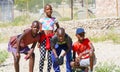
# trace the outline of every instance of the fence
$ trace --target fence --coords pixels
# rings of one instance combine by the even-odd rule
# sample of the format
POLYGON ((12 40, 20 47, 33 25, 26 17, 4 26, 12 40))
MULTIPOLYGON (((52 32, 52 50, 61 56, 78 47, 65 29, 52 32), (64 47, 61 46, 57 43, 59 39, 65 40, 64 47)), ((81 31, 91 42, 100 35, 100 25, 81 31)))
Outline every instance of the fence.
MULTIPOLYGON (((19 15, 28 14, 32 16, 33 17, 39 18, 43 16, 39 16, 44 14, 40 14, 40 10, 42 10, 44 5, 47 4, 48 1, 53 1, 49 3, 52 5, 53 9, 53 15, 60 19, 66 20, 67 18, 67 20, 76 19, 74 20, 81 19, 94 18, 101 17, 118 16, 120 16, 119 13, 120 6, 118 5, 120 5, 120 1, 118 0, 59 0, 60 1, 62 2, 58 4, 57 2, 58 0, 24 0, 26 1, 26 3, 22 3, 22 5, 24 5, 26 9, 21 10, 17 10, 17 7, 16 9, 15 7, 13 12, 13 7, 14 5, 13 0, 0 0, 0 20, 3 21, 10 21, 14 19, 12 18, 19 16, 19 15), (35 4, 35 6, 31 6, 34 4, 35 4), (40 8, 39 5, 42 5, 40 8), (38 12, 35 12, 36 11, 38 12)), ((15 0, 17 1, 19 0, 15 0)))

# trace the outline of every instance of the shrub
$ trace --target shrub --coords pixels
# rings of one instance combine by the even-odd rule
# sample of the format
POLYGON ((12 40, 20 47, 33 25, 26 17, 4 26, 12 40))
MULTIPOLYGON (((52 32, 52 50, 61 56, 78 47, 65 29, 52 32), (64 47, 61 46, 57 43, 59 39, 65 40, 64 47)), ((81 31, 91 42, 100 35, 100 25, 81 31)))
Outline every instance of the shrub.
POLYGON ((107 64, 109 63, 105 62, 103 63, 99 63, 95 68, 95 72, 120 72, 120 67, 116 65, 113 63, 107 64))
POLYGON ((104 35, 97 37, 90 37, 90 39, 94 42, 102 42, 107 40, 111 40, 115 43, 116 43, 120 44, 120 35, 119 34, 111 33, 106 34, 108 35, 104 35))
POLYGON ((0 64, 5 61, 8 56, 8 52, 4 50, 0 50, 0 64))

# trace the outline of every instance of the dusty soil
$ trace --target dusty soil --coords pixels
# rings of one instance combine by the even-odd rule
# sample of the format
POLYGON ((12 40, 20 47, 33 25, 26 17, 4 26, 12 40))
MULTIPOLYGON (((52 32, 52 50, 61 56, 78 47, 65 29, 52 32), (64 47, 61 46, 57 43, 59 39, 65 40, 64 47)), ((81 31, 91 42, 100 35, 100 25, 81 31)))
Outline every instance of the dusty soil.
MULTIPOLYGON (((100 62, 104 62, 111 63, 111 62, 117 64, 115 65, 120 65, 120 51, 119 53, 120 49, 120 44, 115 44, 111 41, 104 41, 106 42, 93 43, 93 44, 95 48, 95 52, 97 59, 97 64, 94 66, 97 66, 100 62)), ((5 37, 10 37, 10 36, 18 34, 22 32, 28 25, 27 26, 15 27, 4 28, 0 28, 0 32, 1 34, 7 36, 5 37), (4 33, 1 33, 2 32, 4 33)), ((13 54, 9 53, 9 57, 5 60, 5 62, 0 65, 0 72, 14 72, 13 59, 12 55, 13 54)), ((28 72, 28 62, 30 61, 25 61, 24 56, 25 55, 21 55, 20 68, 20 72, 28 72)), ((36 55, 35 59, 35 63, 34 72, 39 72, 39 66, 38 68, 39 64, 39 50, 37 47, 35 50, 35 57, 36 55)), ((73 39, 74 42, 76 40, 75 35, 75 29, 73 30, 71 30, 71 28, 73 29, 71 26, 71 25, 66 26, 62 25, 66 29, 66 33, 67 31, 73 39)), ((0 43, 0 49, 5 50, 7 50, 7 43, 0 43)), ((62 67, 61 65, 61 68, 62 72, 65 72, 65 63, 62 67)), ((46 59, 44 68, 44 72, 46 72, 46 69, 47 65, 46 67, 47 61, 47 59, 46 59)), ((53 68, 51 72, 55 72, 53 70, 53 68)), ((95 31, 97 31, 96 29, 95 31)))
MULTIPOLYGON (((115 65, 120 65, 120 61, 119 63, 120 59, 120 51, 119 53, 120 48, 120 44, 115 44, 109 41, 110 42, 106 41, 108 42, 98 43, 93 43, 95 47, 95 52, 97 59, 97 64, 94 66, 97 66, 100 62, 104 62, 111 63, 111 62, 117 64, 115 65)), ((12 55, 13 54, 9 53, 9 57, 8 58, 5 62, 0 65, 0 72, 14 72, 13 59, 12 55)), ((20 68, 21 71, 19 72, 28 72, 28 62, 30 61, 25 61, 24 56, 25 55, 21 55, 21 59, 20 64, 21 65, 20 68)), ((35 59, 35 63, 34 72, 39 72, 39 66, 38 68, 39 64, 39 50, 37 47, 35 50, 35 55, 36 55, 35 59)), ((3 43, 5 44, 0 44, 0 48, 4 47, 5 50, 7 50, 7 43, 3 43)), ((65 71, 65 63, 62 67, 61 65, 61 68, 62 72, 65 71)), ((46 72, 46 69, 47 65, 46 67, 47 61, 47 59, 46 59, 44 68, 44 72, 46 72)), ((53 68, 52 71, 50 72, 53 72, 53 68)))

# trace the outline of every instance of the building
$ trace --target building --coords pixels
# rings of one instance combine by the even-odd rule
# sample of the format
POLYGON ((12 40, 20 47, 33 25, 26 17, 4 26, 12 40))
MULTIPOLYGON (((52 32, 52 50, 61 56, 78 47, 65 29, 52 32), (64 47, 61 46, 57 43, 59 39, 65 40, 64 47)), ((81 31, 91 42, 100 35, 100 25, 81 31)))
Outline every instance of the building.
POLYGON ((14 0, 0 0, 0 21, 6 22, 7 21, 12 21, 14 17, 13 16, 13 12, 14 0))

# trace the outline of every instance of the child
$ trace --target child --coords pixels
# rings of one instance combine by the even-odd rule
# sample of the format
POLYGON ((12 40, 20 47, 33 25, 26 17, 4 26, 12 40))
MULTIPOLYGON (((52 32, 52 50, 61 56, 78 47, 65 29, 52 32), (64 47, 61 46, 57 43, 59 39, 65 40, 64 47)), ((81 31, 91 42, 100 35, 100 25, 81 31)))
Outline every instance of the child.
POLYGON ((78 57, 75 58, 75 54, 73 57, 74 57, 74 61, 70 63, 72 64, 70 65, 74 68, 75 67, 85 67, 86 68, 85 71, 86 72, 88 71, 88 66, 90 66, 90 71, 92 72, 93 70, 93 66, 95 63, 95 59, 94 48, 92 44, 88 38, 85 38, 85 32, 83 28, 78 28, 76 31, 76 36, 78 39, 78 41, 73 44, 73 54, 77 53, 78 57))
POLYGON ((56 22, 56 18, 52 17, 52 6, 48 4, 46 6, 45 4, 44 11, 46 15, 46 17, 40 19, 40 23, 42 24, 42 28, 43 34, 41 35, 40 46, 39 45, 40 49, 40 56, 39 67, 39 71, 42 72, 43 72, 44 60, 45 60, 46 52, 47 50, 48 52, 48 56, 47 54, 48 59, 47 57, 48 61, 48 62, 47 66, 48 64, 47 71, 48 72, 50 72, 52 63, 51 58, 51 51, 50 44, 50 40, 54 33, 54 25, 58 26, 56 27, 59 28, 59 25, 57 21, 56 22))
POLYGON ((65 59, 63 59, 66 54, 66 70, 67 68, 66 72, 71 72, 71 68, 70 64, 72 57, 71 59, 71 54, 72 40, 65 32, 66 31, 62 28, 58 28, 56 33, 57 34, 53 36, 51 40, 51 43, 52 55, 51 54, 53 66, 55 72, 60 72, 59 64, 60 65, 64 64, 63 63, 63 60, 65 59), (62 52, 63 49, 64 51, 64 53, 60 53, 62 52))
POLYGON ((11 37, 8 45, 8 51, 11 52, 12 52, 14 58, 14 62, 15 72, 19 72, 19 66, 20 54, 22 53, 26 55, 25 57, 26 61, 28 59, 30 59, 29 62, 29 72, 33 72, 34 64, 35 54, 34 53, 34 49, 36 45, 37 41, 39 41, 40 35, 38 34, 39 28, 39 24, 41 24, 37 21, 33 21, 31 27, 31 28, 24 30, 25 31, 21 34, 16 36, 11 37), (32 44, 31 49, 27 46, 30 44, 32 44))

